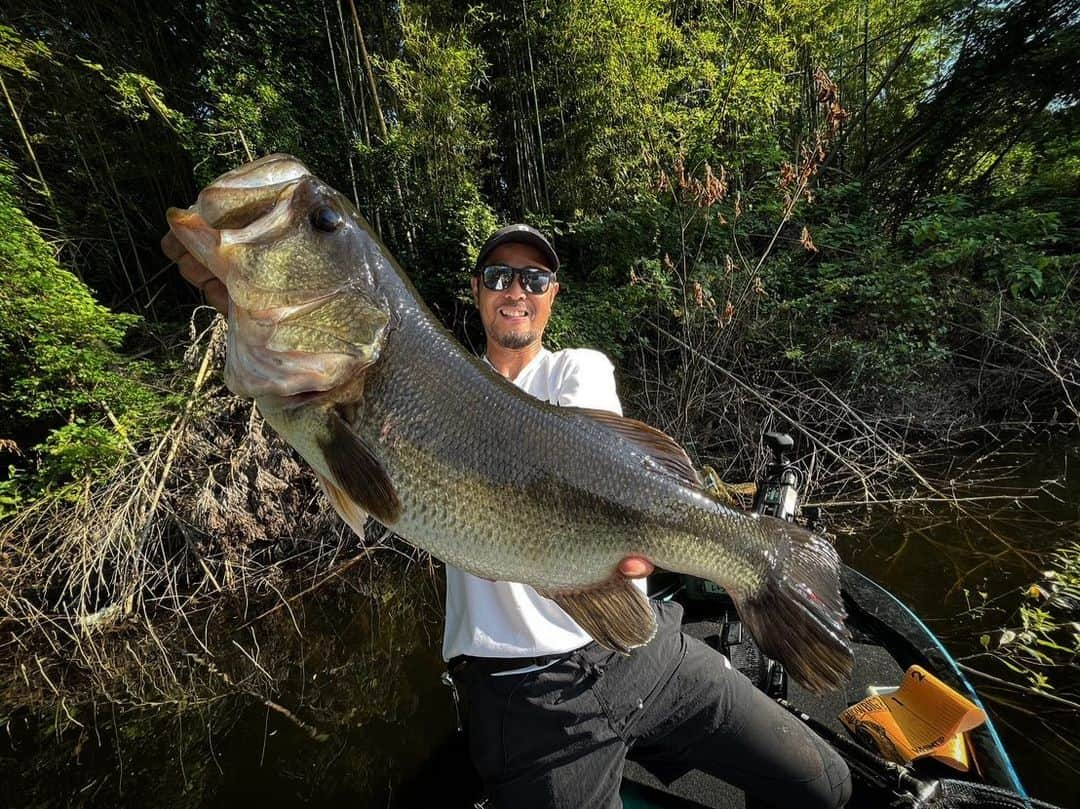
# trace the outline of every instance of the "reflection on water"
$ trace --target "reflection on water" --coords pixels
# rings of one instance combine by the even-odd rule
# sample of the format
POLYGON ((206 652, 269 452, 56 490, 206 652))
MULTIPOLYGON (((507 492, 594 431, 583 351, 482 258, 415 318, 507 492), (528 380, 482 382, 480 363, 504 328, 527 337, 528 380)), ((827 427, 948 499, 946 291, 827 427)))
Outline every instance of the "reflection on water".
POLYGON ((455 720, 445 687, 441 683, 441 585, 434 570, 387 550, 373 565, 347 581, 333 582, 288 611, 282 610, 260 623, 257 647, 247 629, 234 633, 251 656, 281 685, 271 698, 303 723, 303 727, 249 695, 233 696, 181 712, 174 706, 123 711, 106 704, 58 707, 52 714, 30 714, 15 709, 0 740, 0 807, 30 807, 128 805, 155 807, 234 806, 237 800, 256 800, 264 806, 379 806, 420 804, 395 800, 428 766, 432 752, 451 738, 455 720), (325 742, 312 739, 326 733, 325 742))
MULTIPOLYGON (((63 705, 46 715, 0 707, 0 719, 9 718, 0 742, 0 805, 15 807, 134 805, 150 807, 232 807, 239 799, 267 806, 313 805, 362 807, 463 806, 468 784, 453 760, 432 759, 453 736, 454 714, 445 687, 440 683, 441 583, 427 567, 402 560, 389 551, 362 574, 324 588, 289 613, 282 611, 261 628, 259 660, 283 684, 272 699, 327 739, 321 742, 282 714, 247 696, 229 697, 183 712, 172 706, 120 712, 106 702, 84 707, 63 705)), ((866 526, 841 534, 838 545, 846 561, 887 586, 919 613, 958 656, 977 651, 977 636, 998 617, 991 613, 957 619, 975 593, 1007 594, 1034 580, 1043 553, 1080 536, 1080 475, 1072 474, 1032 500, 973 501, 967 518, 930 505, 916 513, 833 514, 834 523, 866 520, 866 526)), ((988 705, 1031 793, 1070 806, 1078 789, 1080 760, 1070 739, 1059 738, 1044 724, 1048 707, 1036 699, 1011 694, 1019 709, 988 705)), ((1015 457, 1015 469, 1001 471, 1001 480, 976 492, 982 496, 1016 492, 1064 478, 1067 467, 1080 464, 1080 446, 1015 457)), ((1059 687, 1063 694, 1080 691, 1075 668, 1059 687)))

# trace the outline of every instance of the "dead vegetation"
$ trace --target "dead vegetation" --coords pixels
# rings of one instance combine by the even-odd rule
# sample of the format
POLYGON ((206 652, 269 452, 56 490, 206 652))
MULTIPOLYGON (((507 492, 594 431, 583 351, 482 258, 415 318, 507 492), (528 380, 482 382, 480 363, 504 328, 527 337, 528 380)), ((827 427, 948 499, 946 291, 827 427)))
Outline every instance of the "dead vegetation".
POLYGON ((103 697, 122 706, 177 704, 192 706, 230 694, 250 695, 305 728, 304 721, 271 698, 291 664, 272 652, 281 635, 303 636, 298 598, 330 582, 361 590, 359 564, 375 545, 357 537, 326 506, 312 474, 262 421, 253 404, 233 397, 221 386, 219 369, 224 357, 224 323, 218 318, 193 336, 187 356, 189 396, 167 430, 142 447, 131 446, 131 456, 105 480, 82 483, 34 503, 0 528, 0 687, 7 705, 65 706, 103 697))

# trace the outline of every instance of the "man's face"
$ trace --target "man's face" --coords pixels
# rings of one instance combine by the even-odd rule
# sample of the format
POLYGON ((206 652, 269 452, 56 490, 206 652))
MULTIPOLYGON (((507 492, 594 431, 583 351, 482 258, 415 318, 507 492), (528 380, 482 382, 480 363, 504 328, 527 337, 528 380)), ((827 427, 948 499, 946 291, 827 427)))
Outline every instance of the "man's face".
MULTIPOLYGON (((550 315, 552 303, 559 288, 558 281, 553 281, 545 293, 537 295, 525 293, 516 274, 510 287, 502 291, 493 291, 486 288, 478 276, 473 276, 471 283, 475 301, 488 339, 507 349, 518 350, 541 341, 550 315)), ((512 242, 498 246, 486 259, 486 264, 501 264, 516 268, 531 267, 550 269, 548 262, 540 251, 531 245, 512 242)))

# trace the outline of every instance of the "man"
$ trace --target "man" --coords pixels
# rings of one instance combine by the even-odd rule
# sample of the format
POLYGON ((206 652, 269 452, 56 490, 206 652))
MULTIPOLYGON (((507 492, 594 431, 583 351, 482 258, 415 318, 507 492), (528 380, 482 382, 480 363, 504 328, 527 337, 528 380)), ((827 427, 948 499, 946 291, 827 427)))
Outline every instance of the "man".
MULTIPOLYGON (((625 758, 631 756, 668 781, 695 767, 707 771, 777 806, 840 808, 850 795, 850 777, 845 763, 831 748, 734 670, 722 655, 681 632, 679 605, 654 603, 659 629, 651 642, 624 657, 600 648, 562 609, 524 584, 483 580, 448 565, 446 617, 443 651, 456 684, 465 696, 471 756, 494 806, 515 809, 603 809, 620 806, 619 789, 625 758)), ((485 361, 524 392, 557 405, 603 409, 621 414, 612 365, 603 354, 585 348, 548 352, 541 343, 558 288, 559 259, 547 238, 529 226, 513 224, 494 233, 480 251, 470 283, 486 336, 485 361)), ((227 309, 227 292, 205 267, 198 264, 170 234, 161 242, 164 251, 220 312, 227 309)), ((618 565, 622 575, 643 581, 653 568, 646 559, 629 557, 618 565)), ((515 519, 513 514, 492 514, 492 519, 515 519)))

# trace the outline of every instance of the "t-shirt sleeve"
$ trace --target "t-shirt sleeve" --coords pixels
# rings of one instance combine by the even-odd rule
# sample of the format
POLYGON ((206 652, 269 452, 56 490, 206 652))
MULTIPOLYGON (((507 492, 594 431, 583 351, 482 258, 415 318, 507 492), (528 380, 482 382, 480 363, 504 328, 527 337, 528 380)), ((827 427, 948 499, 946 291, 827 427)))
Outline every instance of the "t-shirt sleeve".
POLYGON ((606 410, 622 416, 621 404, 617 395, 613 364, 605 355, 598 351, 587 349, 575 349, 561 352, 566 356, 562 359, 555 402, 561 406, 570 406, 606 410))

